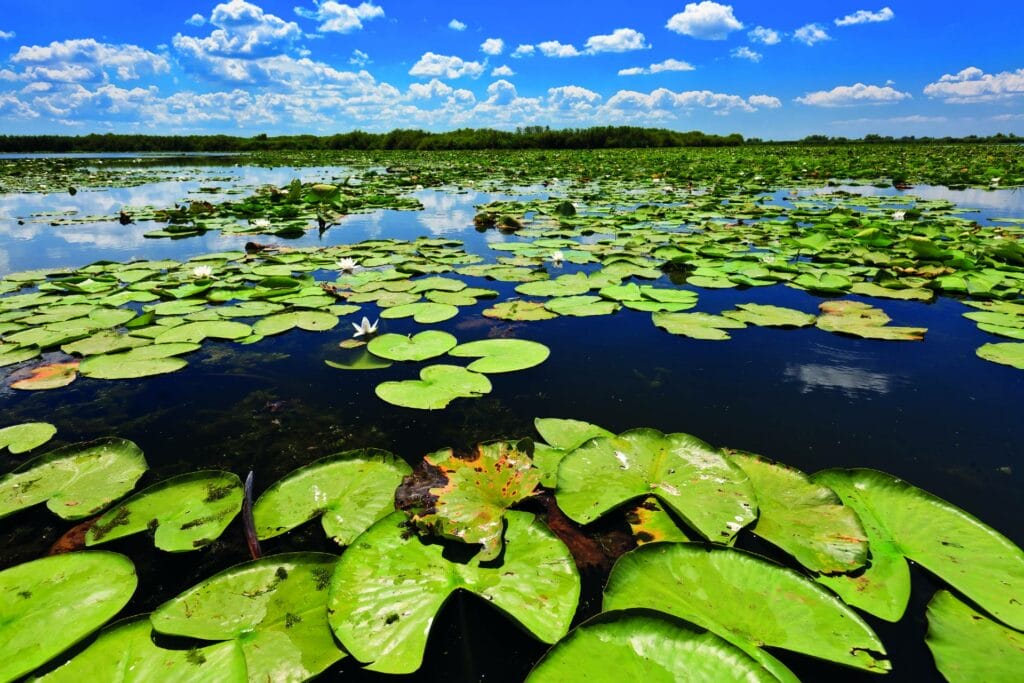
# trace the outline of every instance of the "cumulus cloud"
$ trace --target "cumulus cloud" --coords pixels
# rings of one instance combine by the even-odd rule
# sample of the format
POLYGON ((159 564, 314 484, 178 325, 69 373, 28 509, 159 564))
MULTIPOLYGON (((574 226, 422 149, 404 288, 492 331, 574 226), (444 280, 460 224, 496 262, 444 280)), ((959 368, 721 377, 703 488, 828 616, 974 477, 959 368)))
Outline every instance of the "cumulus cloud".
POLYGON ((604 52, 624 52, 648 48, 644 34, 630 28, 617 28, 611 34, 603 35, 595 35, 588 38, 585 45, 587 52, 593 54, 604 52))
POLYGON ((793 35, 793 39, 808 46, 812 46, 817 43, 830 40, 831 38, 823 27, 815 23, 811 23, 798 28, 793 35))
POLYGON ((134 45, 115 45, 102 43, 90 38, 51 42, 48 46, 22 46, 10 59, 11 64, 22 66, 20 74, 8 70, 4 76, 6 80, 46 81, 72 83, 105 81, 114 78, 118 80, 134 80, 145 74, 157 74, 169 71, 169 63, 167 58, 134 45))
POLYGON ((304 18, 321 22, 317 29, 320 33, 349 33, 363 28, 363 22, 383 17, 384 9, 369 2, 364 2, 355 7, 332 0, 326 0, 318 3, 316 8, 312 10, 300 7, 295 7, 296 14, 304 18))
POLYGON ((575 117, 581 117, 591 114, 602 98, 598 93, 577 85, 567 85, 548 89, 547 103, 549 107, 557 111, 562 115, 570 114, 575 117))
POLYGON ((781 107, 782 103, 777 97, 765 95, 754 95, 747 98, 749 104, 755 107, 759 107, 771 109, 776 109, 781 107))
POLYGON ((521 44, 516 47, 516 49, 512 52, 511 57, 515 58, 519 58, 533 56, 535 52, 535 47, 530 44, 521 44))
POLYGON ((685 6, 684 11, 673 15, 668 21, 666 26, 669 30, 698 39, 711 40, 724 40, 730 32, 742 29, 744 26, 734 15, 732 6, 719 4, 710 0, 704 0, 698 3, 689 3, 685 6))
POLYGON ((474 61, 466 61, 459 57, 442 55, 427 51, 413 66, 408 73, 414 76, 429 76, 450 79, 457 79, 465 76, 476 78, 483 74, 484 67, 481 63, 474 61))
POLYGON ((501 54, 504 49, 504 41, 500 38, 488 38, 480 46, 481 51, 489 55, 496 56, 501 54))
POLYGON ((781 36, 776 30, 760 26, 757 26, 747 34, 749 39, 753 42, 768 45, 777 45, 781 40, 781 36))
POLYGON ((302 33, 296 22, 287 22, 272 14, 267 14, 260 7, 241 0, 216 5, 208 22, 217 28, 204 38, 176 34, 172 40, 174 46, 187 55, 200 59, 216 56, 234 56, 257 57, 274 53, 301 37, 302 33))
POLYGON ((696 68, 687 62, 670 58, 658 63, 651 64, 647 67, 634 67, 622 69, 618 71, 618 75, 623 76, 647 75, 670 71, 691 71, 696 68))
POLYGON ((348 61, 348 64, 361 68, 367 65, 372 61, 367 53, 358 49, 353 49, 352 54, 348 61))
POLYGON ((200 27, 205 25, 206 21, 205 17, 201 14, 195 12, 185 23, 192 26, 200 27))
POLYGON ((21 101, 14 93, 0 93, 0 118, 18 118, 25 119, 38 118, 39 114, 32 109, 29 105, 21 101))
POLYGON ((465 23, 453 18, 448 24, 449 28, 455 31, 463 31, 468 27, 465 23))
POLYGON ((571 44, 563 44, 556 40, 551 40, 539 43, 535 46, 542 54, 548 57, 565 58, 578 56, 582 54, 576 47, 571 44))
POLYGON ((909 93, 899 91, 889 86, 866 85, 862 83, 857 83, 851 86, 837 86, 831 90, 811 92, 795 99, 801 104, 824 107, 839 107, 861 105, 873 105, 893 103, 912 98, 909 93))
POLYGON ((663 118, 665 114, 676 114, 699 108, 709 109, 719 114, 727 114, 733 111, 752 112, 757 111, 758 106, 781 106, 777 99, 766 95, 756 95, 746 99, 738 95, 719 93, 708 90, 697 90, 674 92, 665 88, 659 88, 648 93, 625 90, 620 90, 611 97, 606 104, 606 109, 620 113, 651 114, 663 118))
POLYGON ((945 74, 938 81, 928 84, 924 89, 924 94, 930 97, 943 98, 947 103, 962 104, 999 100, 1024 95, 1024 68, 1013 71, 1006 71, 995 74, 988 74, 979 68, 971 66, 955 74, 945 74))
POLYGON ((845 26, 869 23, 885 22, 894 18, 894 13, 892 9, 888 7, 883 7, 880 11, 874 12, 867 10, 859 10, 853 13, 834 20, 835 26, 845 26))
POLYGON ((746 46, 742 46, 733 49, 730 54, 735 58, 745 59, 755 63, 760 62, 763 57, 761 53, 755 51, 746 46))
POLYGON ((506 65, 502 65, 497 67, 492 70, 490 75, 493 77, 511 77, 515 75, 515 73, 510 67, 506 65))

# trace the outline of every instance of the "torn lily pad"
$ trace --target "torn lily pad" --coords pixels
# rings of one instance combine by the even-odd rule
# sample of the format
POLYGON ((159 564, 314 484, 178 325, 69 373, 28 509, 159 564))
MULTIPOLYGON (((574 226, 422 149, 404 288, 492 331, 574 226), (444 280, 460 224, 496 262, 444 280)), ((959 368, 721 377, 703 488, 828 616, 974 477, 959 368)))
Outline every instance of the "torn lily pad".
POLYGON ((870 339, 885 340, 901 340, 920 341, 928 330, 924 328, 889 326, 891 319, 884 311, 862 302, 845 300, 824 302, 818 306, 822 312, 816 321, 817 327, 825 331, 870 339))

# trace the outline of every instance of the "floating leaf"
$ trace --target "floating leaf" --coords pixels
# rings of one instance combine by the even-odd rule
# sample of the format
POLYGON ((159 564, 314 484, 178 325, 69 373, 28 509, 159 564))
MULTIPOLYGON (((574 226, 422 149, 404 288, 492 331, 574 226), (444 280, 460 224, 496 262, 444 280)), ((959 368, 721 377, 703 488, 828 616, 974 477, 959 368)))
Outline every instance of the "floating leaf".
POLYGON ((252 329, 249 325, 229 320, 215 320, 186 323, 171 328, 159 335, 156 339, 157 343, 162 344, 177 342, 185 342, 198 343, 208 338, 214 338, 232 340, 242 339, 252 334, 252 329))
POLYGON ((295 328, 316 332, 330 330, 338 324, 339 320, 336 316, 322 311, 312 310, 301 310, 272 315, 259 320, 252 326, 252 332, 259 335, 268 336, 279 334, 295 328))
POLYGON ((605 613, 579 626, 553 648, 533 669, 527 679, 527 683, 562 683, 566 681, 590 681, 594 683, 618 683, 622 681, 641 681, 653 683, 674 683, 680 681, 695 683, 718 683, 722 681, 743 681, 747 683, 777 683, 777 678, 742 650, 721 637, 665 615, 638 610, 605 613))
POLYGON ((622 556, 614 567, 605 590, 603 606, 604 611, 633 608, 646 608, 668 613, 716 633, 742 649, 778 675, 780 664, 758 647, 776 647, 871 671, 882 672, 890 669, 883 644, 856 612, 826 590, 794 571, 747 552, 726 548, 683 543, 644 545, 622 556))
POLYGON ((873 564, 859 577, 821 577, 822 582, 834 590, 849 603, 885 619, 897 622, 906 607, 910 587, 905 558, 913 560, 944 580, 1001 621, 1016 629, 1024 629, 1024 603, 1017 597, 1024 594, 1024 552, 1005 537, 962 510, 927 492, 885 473, 864 469, 843 470, 834 469, 815 473, 812 481, 830 487, 857 513, 867 531, 873 564))
POLYGON ((86 535, 86 545, 91 546, 155 528, 154 542, 157 548, 171 552, 190 551, 208 544, 219 537, 242 508, 242 483, 235 474, 221 471, 202 471, 172 477, 142 491, 109 510, 90 527, 86 535))
POLYGON ((724 311, 721 315, 748 324, 758 326, 785 327, 803 327, 815 324, 816 316, 792 309, 771 305, 751 304, 738 304, 736 311, 724 311))
POLYGON ((66 386, 76 379, 79 366, 79 361, 62 363, 53 363, 32 368, 31 373, 28 377, 16 381, 11 384, 12 388, 22 390, 48 390, 66 386))
POLYGON ((209 681, 243 682, 247 680, 244 654, 236 642, 232 641, 199 648, 170 650, 159 647, 152 641, 152 627, 148 617, 144 616, 128 621, 118 623, 101 633, 95 642, 68 662, 37 680, 47 683, 77 683, 90 680, 101 680, 111 683, 146 683, 157 680, 174 681, 178 683, 202 683, 209 681))
POLYGON ((492 386, 486 376, 465 369, 461 367, 448 365, 435 365, 422 369, 419 380, 392 381, 379 384, 375 390, 376 395, 388 403, 404 407, 423 409, 438 409, 446 407, 451 401, 461 397, 468 398, 478 397, 491 392, 492 386))
POLYGON ((445 558, 444 544, 426 543, 405 529, 406 516, 399 511, 376 523, 346 551, 339 562, 332 581, 329 606, 331 626, 340 641, 357 660, 370 663, 369 670, 386 673, 411 673, 420 666, 433 619, 450 595, 460 589, 475 593, 519 622, 532 636, 551 644, 567 633, 580 596, 580 579, 568 549, 533 514, 511 511, 506 513, 505 551, 498 567, 456 563, 445 558))
POLYGON ((521 294, 531 296, 562 297, 586 294, 591 288, 591 284, 585 273, 574 273, 576 274, 563 275, 551 280, 544 280, 524 283, 517 286, 514 290, 521 294))
POLYGON ((318 674, 346 655, 336 646, 327 622, 327 592, 337 557, 319 553, 293 553, 268 557, 228 569, 188 590, 157 608, 150 617, 154 630, 165 634, 220 641, 237 641, 245 656, 249 682, 260 683, 270 680, 304 680, 318 674))
POLYGON ((458 345, 449 351, 449 355, 459 357, 474 357, 480 359, 468 364, 467 369, 477 372, 489 374, 518 371, 533 367, 542 363, 549 357, 550 350, 542 344, 533 341, 514 339, 488 339, 458 345))
POLYGON ((855 301, 842 300, 825 302, 819 305, 822 313, 817 320, 817 326, 824 331, 880 340, 921 340, 928 329, 923 328, 887 326, 891 319, 885 312, 866 303, 855 301))
POLYGON ((536 418, 533 423, 539 434, 546 440, 548 444, 536 443, 533 458, 535 466, 542 471, 542 485, 551 488, 556 487, 559 464, 566 454, 591 438, 599 436, 615 436, 612 432, 596 425, 577 420, 554 418, 536 418))
POLYGON ((9 681, 24 676, 56 656, 101 626, 123 608, 135 591, 137 580, 133 564, 123 555, 101 551, 86 551, 50 556, 0 571, 0 659, 0 680, 9 681))
POLYGON ((357 352, 354 358, 346 362, 338 362, 329 360, 325 360, 325 364, 333 368, 343 370, 373 370, 384 369, 392 366, 392 362, 378 357, 364 349, 357 352))
POLYGON ((681 433, 665 434, 653 429, 642 428, 627 431, 617 436, 591 439, 564 457, 559 468, 556 495, 559 506, 572 519, 582 524, 591 522, 622 503, 652 494, 656 496, 705 538, 724 543, 757 517, 757 505, 753 490, 745 473, 710 445, 690 435, 681 433))
POLYGON ((510 301, 496 304, 492 307, 484 310, 481 314, 487 317, 521 321, 530 321, 552 319, 558 315, 546 309, 542 302, 510 301))
POLYGON ((395 490, 411 469, 403 460, 386 451, 375 449, 364 449, 345 452, 323 458, 292 472, 265 491, 256 502, 253 509, 257 534, 260 539, 273 538, 321 515, 323 529, 332 540, 340 545, 348 545, 377 520, 394 511, 395 490))
POLYGON ((444 321, 454 317, 458 314, 458 308, 454 305, 429 302, 416 302, 388 308, 381 311, 380 317, 384 319, 393 319, 413 316, 414 321, 421 324, 430 324, 444 321))
POLYGON ((122 353, 94 356, 85 359, 81 362, 80 370, 83 375, 96 379, 128 379, 145 377, 174 372, 187 366, 187 361, 176 356, 194 351, 200 348, 199 344, 179 342, 180 343, 160 343, 138 348, 122 353))
POLYGON ((695 539, 689 538, 678 526, 662 504, 655 497, 649 497, 634 508, 626 512, 625 518, 638 545, 656 542, 688 542, 695 539))
POLYGON ((933 655, 938 669, 949 683, 987 683, 1018 680, 1024 667, 1024 633, 1012 630, 993 621, 957 599, 949 591, 941 590, 934 595, 927 608, 928 628, 926 643, 933 655))
POLYGON ((116 352, 150 344, 149 340, 107 330, 103 330, 83 339, 62 346, 61 350, 66 353, 87 356, 116 352))
POLYGON ((379 357, 396 361, 421 361, 443 355, 457 345, 457 340, 454 336, 446 332, 433 330, 428 330, 412 336, 388 333, 371 339, 367 347, 370 352, 379 357))
POLYGON ((398 507, 412 512, 411 521, 428 532, 470 544, 483 544, 477 558, 481 561, 495 560, 501 552, 505 510, 532 495, 540 482, 540 473, 532 464, 532 460, 519 444, 497 442, 488 444, 478 444, 472 456, 456 456, 450 448, 427 455, 415 472, 404 480, 395 495, 398 507))
POLYGON ((731 318, 704 313, 653 313, 652 318, 653 324, 673 334, 703 340, 729 340, 730 336, 725 329, 740 329, 746 327, 745 323, 731 318))
POLYGON ((148 466, 139 447, 131 441, 112 437, 74 444, 51 451, 30 460, 0 479, 0 518, 22 509, 44 502, 50 510, 64 519, 79 519, 92 516, 132 489, 148 466))
POLYGON ((545 308, 554 313, 561 315, 582 317, 586 316, 605 315, 613 313, 621 307, 618 303, 601 299, 599 296, 586 295, 584 296, 572 296, 553 298, 544 304, 545 308))
POLYGON ((991 343, 985 344, 977 349, 976 354, 983 359, 993 362, 1010 366, 1019 369, 1024 369, 1024 343, 1004 342, 1006 343, 991 343))
POLYGON ((30 451, 49 441, 57 431, 54 425, 43 422, 30 422, 10 426, 0 429, 0 450, 8 447, 10 454, 18 454, 30 451))

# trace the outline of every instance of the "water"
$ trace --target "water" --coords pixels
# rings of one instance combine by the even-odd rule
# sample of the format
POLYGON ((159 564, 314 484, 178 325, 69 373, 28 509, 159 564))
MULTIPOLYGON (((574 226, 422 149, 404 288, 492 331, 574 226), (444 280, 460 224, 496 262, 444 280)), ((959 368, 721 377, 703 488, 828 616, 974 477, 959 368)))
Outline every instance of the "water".
MULTIPOLYGON (((59 426, 58 439, 70 442, 114 434, 139 442, 151 466, 146 483, 200 467, 257 472, 257 493, 292 469, 335 451, 370 446, 388 449, 411 461, 444 446, 467 448, 478 440, 533 435, 532 420, 539 416, 579 418, 618 431, 640 426, 692 433, 712 443, 759 453, 809 472, 830 467, 871 467, 888 471, 961 506, 1019 544, 1024 543, 1022 471, 1017 437, 1024 373, 975 358, 975 348, 993 339, 962 316, 963 304, 943 297, 931 305, 887 300, 881 304, 897 324, 929 328, 925 343, 869 342, 818 331, 748 328, 722 344, 670 336, 652 325, 648 314, 623 309, 613 317, 573 318, 518 324, 482 318, 487 301, 434 328, 448 330, 462 342, 503 334, 541 342, 552 349, 549 361, 528 371, 492 376, 493 393, 482 399, 457 401, 444 411, 410 411, 381 402, 372 392, 378 382, 412 376, 401 364, 376 372, 342 372, 324 366, 324 359, 343 360, 347 323, 328 333, 291 332, 250 346, 207 343, 182 372, 138 381, 106 382, 83 378, 59 391, 22 393, 0 388, 5 424, 42 418, 59 426)), ((124 205, 168 205, 194 195, 216 177, 218 187, 250 192, 259 184, 335 177, 342 169, 204 168, 197 177, 118 189, 0 197, 0 273, 43 267, 76 266, 102 259, 186 258, 207 252, 241 248, 252 236, 207 235, 179 241, 145 239, 152 225, 121 225, 112 221, 57 227, 30 220, 33 212, 75 210, 81 215, 116 213, 124 205)), ((435 624, 420 680, 520 680, 545 650, 479 600, 466 594, 450 601, 435 624)), ((467 251, 495 258, 487 242, 517 238, 473 230, 474 206, 506 197, 491 193, 414 192, 425 208, 422 212, 381 211, 348 217, 318 239, 314 231, 289 245, 337 244, 381 237, 443 236, 463 240, 467 251)), ((155 552, 145 537, 109 544, 137 559, 142 587, 126 613, 144 612, 220 569, 247 559, 237 519, 222 539, 202 552, 170 556, 155 552)), ((889 647, 895 670, 890 680, 939 680, 924 644, 924 608, 937 583, 917 570, 914 596, 905 621, 895 626, 868 618, 889 647)), ((0 525, 0 569, 38 556, 70 526, 41 509, 15 514, 0 525)), ((776 286, 737 290, 701 290, 698 311, 717 312, 742 302, 771 303, 814 313, 822 299, 803 291, 776 286)), ((948 199, 984 218, 1024 216, 1021 192, 952 191, 917 187, 911 193, 922 198, 948 199)), ((334 551, 315 524, 265 544, 267 552, 302 549, 334 551)), ((803 678, 864 679, 868 676, 788 655, 782 657, 803 678)), ((324 677, 343 674, 345 680, 376 678, 345 660, 324 677)), ((514 295, 514 285, 467 277, 469 285, 498 289, 500 300, 514 295)), ((382 331, 412 333, 424 329, 409 320, 382 321, 382 331)), ((590 610, 597 608, 601 576, 588 576, 590 610)), ((0 470, 11 470, 21 458, 0 454, 0 470)), ((886 193, 874 187, 850 187, 866 194, 886 193)))

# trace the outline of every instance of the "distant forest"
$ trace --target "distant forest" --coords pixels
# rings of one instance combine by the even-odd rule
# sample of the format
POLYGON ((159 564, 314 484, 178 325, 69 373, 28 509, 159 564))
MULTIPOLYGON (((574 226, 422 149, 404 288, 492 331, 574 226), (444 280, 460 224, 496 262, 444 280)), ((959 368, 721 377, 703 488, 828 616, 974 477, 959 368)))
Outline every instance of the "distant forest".
POLYGON ((125 134, 91 134, 79 136, 49 135, 0 136, 0 153, 186 152, 238 152, 328 150, 488 150, 646 148, 683 147, 724 147, 761 144, 833 145, 898 143, 903 144, 971 144, 1022 144, 1024 137, 1002 134, 987 137, 971 136, 961 138, 899 137, 868 135, 859 139, 813 135, 795 141, 768 141, 757 138, 745 138, 737 133, 723 136, 696 131, 682 132, 658 128, 616 126, 553 130, 543 126, 529 126, 510 131, 487 129, 461 129, 438 133, 412 129, 397 129, 387 133, 372 133, 357 131, 326 136, 302 135, 241 137, 224 135, 202 135, 172 136, 125 134))

